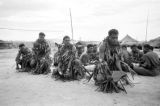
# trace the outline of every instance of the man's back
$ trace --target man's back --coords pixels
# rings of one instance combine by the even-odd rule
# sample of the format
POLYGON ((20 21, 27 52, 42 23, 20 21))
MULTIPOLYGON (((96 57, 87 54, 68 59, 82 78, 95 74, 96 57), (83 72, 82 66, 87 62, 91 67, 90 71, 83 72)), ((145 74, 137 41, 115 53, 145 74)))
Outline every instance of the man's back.
POLYGON ((143 58, 146 58, 148 60, 148 64, 155 68, 156 66, 157 68, 160 64, 160 61, 158 56, 155 52, 151 51, 149 52, 145 54, 144 54, 143 58))
POLYGON ((127 50, 122 50, 122 55, 124 59, 129 59, 131 55, 127 50))
POLYGON ((80 56, 80 60, 83 65, 86 65, 90 62, 89 59, 90 61, 89 57, 90 58, 88 54, 89 53, 84 53, 80 56))

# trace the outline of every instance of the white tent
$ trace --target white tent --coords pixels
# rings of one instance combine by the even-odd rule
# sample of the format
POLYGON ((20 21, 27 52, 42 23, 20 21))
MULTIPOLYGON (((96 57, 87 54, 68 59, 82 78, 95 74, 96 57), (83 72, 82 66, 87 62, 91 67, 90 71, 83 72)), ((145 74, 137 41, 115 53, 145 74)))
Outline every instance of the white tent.
POLYGON ((128 35, 127 35, 119 42, 123 45, 123 44, 127 45, 131 45, 136 44, 139 42, 130 36, 128 35))

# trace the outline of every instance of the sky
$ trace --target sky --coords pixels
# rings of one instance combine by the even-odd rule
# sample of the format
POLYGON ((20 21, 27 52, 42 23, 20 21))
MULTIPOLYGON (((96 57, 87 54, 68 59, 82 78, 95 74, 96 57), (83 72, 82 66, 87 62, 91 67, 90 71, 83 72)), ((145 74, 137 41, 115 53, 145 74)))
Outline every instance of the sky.
POLYGON ((47 39, 62 39, 64 35, 68 35, 71 37, 72 33, 71 32, 71 27, 69 7, 71 10, 73 27, 73 31, 74 39, 77 40, 100 41, 104 39, 108 34, 109 29, 118 29, 119 33, 119 40, 121 40, 124 36, 129 35, 134 38, 140 41, 145 41, 146 30, 147 16, 148 14, 148 21, 147 40, 153 39, 160 36, 160 0, 0 0, 0 39, 5 40, 14 40, 33 41, 37 39, 39 32, 44 32, 47 39), (24 30, 8 30, 2 28, 17 29, 26 29, 24 30))

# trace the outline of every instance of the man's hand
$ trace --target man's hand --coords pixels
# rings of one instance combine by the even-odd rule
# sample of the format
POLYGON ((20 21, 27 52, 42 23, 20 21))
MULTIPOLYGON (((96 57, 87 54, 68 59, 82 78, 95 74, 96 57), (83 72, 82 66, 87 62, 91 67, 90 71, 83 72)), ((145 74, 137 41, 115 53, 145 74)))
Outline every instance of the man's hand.
POLYGON ((58 67, 58 71, 61 76, 62 74, 61 69, 58 67))
POLYGON ((98 60, 101 62, 104 60, 100 59, 98 60))
POLYGON ((64 75, 65 77, 69 77, 70 75, 69 68, 67 68, 66 73, 64 75))

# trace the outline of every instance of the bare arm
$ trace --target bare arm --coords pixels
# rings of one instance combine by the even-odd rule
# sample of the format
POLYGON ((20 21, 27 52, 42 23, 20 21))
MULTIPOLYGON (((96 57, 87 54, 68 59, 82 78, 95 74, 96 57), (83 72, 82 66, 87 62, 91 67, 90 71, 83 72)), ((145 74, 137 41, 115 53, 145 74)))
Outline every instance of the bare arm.
POLYGON ((116 59, 116 66, 118 69, 118 70, 122 71, 122 69, 120 61, 121 61, 118 56, 117 54, 116 59))
POLYGON ((143 64, 141 64, 142 67, 147 68, 151 68, 152 67, 148 58, 150 58, 144 55, 142 58, 143 62, 144 60, 143 64))
POLYGON ((89 59, 86 54, 82 54, 80 57, 80 60, 83 65, 87 65, 89 63, 89 59))
POLYGON ((19 51, 16 57, 15 61, 18 61, 20 59, 21 55, 21 51, 19 51))
POLYGON ((105 43, 104 42, 100 45, 99 50, 99 60, 102 61, 104 60, 105 50, 105 43))

